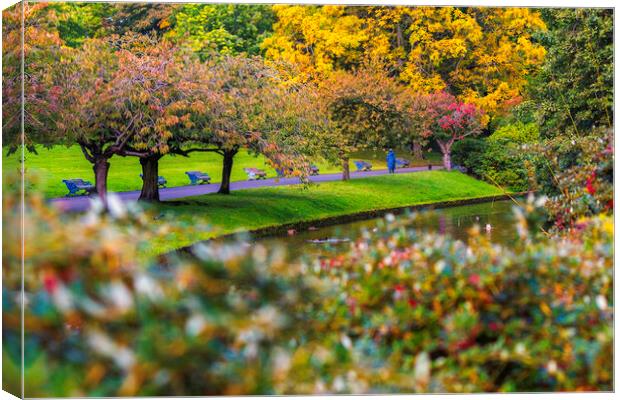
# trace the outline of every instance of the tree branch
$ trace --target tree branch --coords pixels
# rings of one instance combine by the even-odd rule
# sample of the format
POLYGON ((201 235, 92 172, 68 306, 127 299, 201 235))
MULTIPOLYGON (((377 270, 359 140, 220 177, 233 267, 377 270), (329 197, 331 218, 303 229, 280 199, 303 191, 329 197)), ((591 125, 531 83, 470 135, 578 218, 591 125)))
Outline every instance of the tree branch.
POLYGON ((188 157, 190 153, 195 152, 214 152, 223 155, 223 153, 221 150, 213 148, 192 148, 188 149, 176 149, 171 151, 171 154, 172 153, 183 156, 188 157))
POLYGON ((84 143, 78 142, 81 149, 85 157, 90 163, 94 163, 95 161, 94 157, 89 153, 87 148, 84 143))

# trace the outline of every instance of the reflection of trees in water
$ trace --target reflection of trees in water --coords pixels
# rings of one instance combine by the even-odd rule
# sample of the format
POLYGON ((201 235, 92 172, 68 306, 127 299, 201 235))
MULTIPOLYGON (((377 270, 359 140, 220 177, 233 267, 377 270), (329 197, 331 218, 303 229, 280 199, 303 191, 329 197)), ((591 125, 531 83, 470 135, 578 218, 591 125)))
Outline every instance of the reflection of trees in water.
POLYGON ((446 220, 445 215, 440 215, 439 218, 439 227, 438 232, 441 234, 445 234, 446 232, 446 220))

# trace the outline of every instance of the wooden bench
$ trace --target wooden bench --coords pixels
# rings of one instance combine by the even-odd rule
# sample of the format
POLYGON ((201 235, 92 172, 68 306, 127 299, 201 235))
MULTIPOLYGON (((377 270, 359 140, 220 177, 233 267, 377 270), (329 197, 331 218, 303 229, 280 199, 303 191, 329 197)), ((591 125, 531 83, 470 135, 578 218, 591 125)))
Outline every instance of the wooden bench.
POLYGON ((205 173, 198 171, 186 171, 185 173, 189 178, 192 185, 205 184, 203 183, 210 184, 211 177, 206 173, 205 173))
MULTIPOLYGON (((162 176, 158 176, 158 187, 163 188, 165 188, 167 183, 167 180, 162 176)), ((140 174, 140 176, 143 180, 143 174, 140 174)))
POLYGON ((63 180, 69 192, 66 197, 72 196, 85 195, 89 195, 96 192, 96 188, 91 182, 76 178, 72 179, 63 180))
POLYGON ((372 168, 372 164, 369 163, 364 161, 354 161, 354 163, 357 169, 357 172, 368 171, 370 171, 372 168))
POLYGON ((244 168, 244 173, 245 171, 248 177, 248 180, 253 180, 266 179, 266 171, 255 168, 244 168))
POLYGON ((408 160, 401 158, 396 158, 395 161, 396 168, 406 168, 410 166, 410 162, 408 160))

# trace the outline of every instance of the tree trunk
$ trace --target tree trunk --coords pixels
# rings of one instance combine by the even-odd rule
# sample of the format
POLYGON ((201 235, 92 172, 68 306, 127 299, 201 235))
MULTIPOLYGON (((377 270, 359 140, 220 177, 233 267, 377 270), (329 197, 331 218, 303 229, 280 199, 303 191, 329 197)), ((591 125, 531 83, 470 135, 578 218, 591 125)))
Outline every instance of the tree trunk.
POLYGON ((237 150, 225 150, 223 157, 223 163, 222 178, 220 187, 217 193, 224 194, 230 194, 230 180, 233 164, 234 155, 236 154, 237 150))
POLYGON ((453 140, 451 140, 447 142, 436 141, 443 155, 443 165, 446 170, 451 170, 451 147, 453 143, 453 140))
POLYGON ((422 147, 419 142, 414 142, 411 148, 412 154, 416 160, 422 160, 424 159, 424 155, 422 147))
POLYGON ((349 158, 347 157, 342 157, 342 180, 345 181, 349 180, 350 178, 349 158))
POLYGON ((448 150, 443 153, 443 164, 445 169, 449 171, 450 169, 451 171, 451 156, 449 148, 448 150))
POLYGON ((140 201, 159 202, 158 177, 158 161, 162 157, 158 155, 156 156, 151 156, 143 158, 140 158, 140 162, 142 169, 143 184, 139 198, 140 201))
POLYGON ((96 191, 103 204, 106 205, 107 187, 107 180, 110 164, 107 157, 96 157, 93 166, 95 177, 95 183, 96 191))

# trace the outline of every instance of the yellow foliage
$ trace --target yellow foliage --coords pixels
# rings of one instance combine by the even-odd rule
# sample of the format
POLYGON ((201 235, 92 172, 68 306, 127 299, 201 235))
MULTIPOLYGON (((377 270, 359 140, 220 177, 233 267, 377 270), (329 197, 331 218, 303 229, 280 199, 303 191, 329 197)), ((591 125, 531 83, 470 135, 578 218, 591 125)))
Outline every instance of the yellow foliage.
POLYGON ((532 33, 547 29, 538 12, 524 8, 399 7, 291 6, 278 5, 274 8, 277 18, 273 35, 261 44, 268 60, 283 60, 298 65, 301 72, 297 79, 324 79, 334 71, 355 69, 363 65, 374 64, 395 72, 414 90, 427 93, 448 90, 463 101, 469 101, 484 109, 490 117, 501 110, 507 101, 519 96, 531 70, 542 63, 546 49, 532 41, 532 33))

